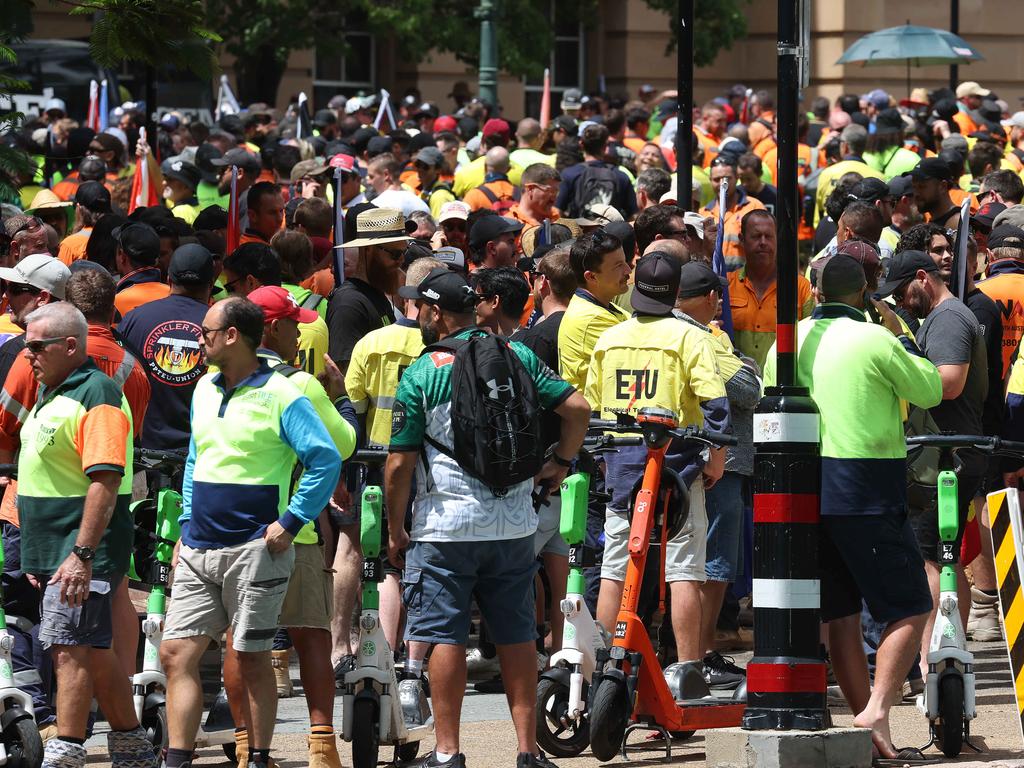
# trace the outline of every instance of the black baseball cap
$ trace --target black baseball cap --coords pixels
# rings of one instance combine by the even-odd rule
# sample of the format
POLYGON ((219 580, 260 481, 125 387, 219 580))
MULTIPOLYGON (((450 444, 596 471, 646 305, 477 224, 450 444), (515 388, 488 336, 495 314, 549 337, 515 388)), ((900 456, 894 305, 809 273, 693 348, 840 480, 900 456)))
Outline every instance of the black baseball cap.
POLYGON ((338 123, 337 122, 337 116, 331 109, 321 109, 315 113, 312 119, 312 123, 314 127, 324 127, 338 123))
POLYGON ((995 219, 999 214, 1008 207, 1002 203, 996 202, 987 202, 980 207, 977 212, 970 217, 970 223, 972 227, 978 228, 984 230, 991 230, 995 219))
POLYGON ((450 312, 465 313, 473 309, 480 298, 470 286, 463 275, 446 267, 437 267, 430 271, 417 286, 401 286, 398 293, 401 297, 414 300, 420 300, 450 312))
POLYGON ((192 163, 175 159, 174 161, 165 161, 162 165, 161 170, 163 177, 176 180, 195 190, 202 180, 202 176, 198 167, 192 163))
POLYGON ((213 165, 212 161, 223 157, 222 153, 218 147, 209 143, 205 143, 196 148, 195 159, 195 163, 201 174, 203 181, 212 184, 216 184, 219 177, 218 169, 213 165))
POLYGON ((888 185, 889 191, 892 197, 899 201, 902 197, 910 195, 913 193, 912 183, 910 178, 906 176, 896 176, 889 180, 888 185))
POLYGON ((655 315, 671 315, 680 286, 681 264, 676 258, 660 251, 655 251, 645 255, 637 262, 635 270, 634 287, 631 297, 631 306, 638 312, 655 315))
POLYGON ((914 277, 920 269, 926 272, 937 272, 938 268, 930 256, 923 251, 907 250, 895 254, 890 261, 886 281, 879 286, 877 293, 883 297, 891 295, 902 285, 914 277))
POLYGON ((168 270, 168 275, 172 283, 179 285, 208 285, 212 283, 214 278, 214 258, 208 249, 197 243, 192 243, 181 246, 174 251, 171 257, 168 270))
POLYGON ((130 221, 112 230, 112 235, 117 242, 120 249, 134 262, 149 265, 156 264, 160 251, 160 237, 154 228, 145 223, 130 221))
POLYGON ((878 135, 897 133, 903 130, 905 125, 900 112, 894 108, 880 110, 875 119, 875 134, 878 135))
POLYGON ((88 181, 80 184, 77 188, 74 198, 75 203, 95 213, 109 213, 111 209, 111 197, 109 192, 103 184, 97 181, 88 181))
POLYGON ((864 269, 861 263, 851 256, 843 254, 836 254, 830 257, 822 269, 819 279, 819 287, 826 300, 850 295, 863 290, 866 284, 864 269))
POLYGON ((707 295, 713 290, 718 291, 722 290, 727 281, 719 276, 712 268, 700 261, 691 261, 681 266, 679 288, 677 294, 679 298, 690 298, 707 295))
POLYGON ((1001 224, 993 229, 989 235, 987 244, 989 249, 1000 247, 1020 248, 1024 248, 1024 229, 1010 224, 1001 224))
POLYGON ((469 243, 472 249, 477 250, 483 247, 486 243, 496 239, 500 236, 510 232, 517 233, 523 229, 524 224, 514 218, 499 216, 484 216, 473 223, 470 233, 469 243))
POLYGON ((952 171, 949 164, 939 158, 923 158, 917 166, 902 175, 907 176, 914 180, 925 180, 929 179, 942 180, 952 183, 953 179, 952 171))
POLYGON ((237 166, 248 172, 255 173, 259 173, 262 167, 259 158, 255 155, 242 148, 234 148, 229 150, 221 158, 210 159, 210 166, 219 167, 237 166))
POLYGON ((867 177, 856 183, 851 189, 850 194, 858 200, 868 203, 873 203, 877 201, 889 198, 891 195, 890 186, 883 180, 871 177, 867 177))

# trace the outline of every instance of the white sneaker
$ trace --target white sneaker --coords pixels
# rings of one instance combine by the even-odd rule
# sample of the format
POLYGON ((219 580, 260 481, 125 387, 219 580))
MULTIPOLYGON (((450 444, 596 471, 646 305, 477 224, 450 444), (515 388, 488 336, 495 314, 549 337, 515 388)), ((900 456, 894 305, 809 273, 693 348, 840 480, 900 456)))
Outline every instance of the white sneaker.
POLYGON ((492 677, 500 672, 500 664, 497 656, 490 658, 485 657, 479 648, 471 648, 466 655, 467 673, 469 678, 482 679, 486 679, 492 677))
POLYGON ((967 628, 967 637, 978 642, 985 642, 998 641, 1002 639, 998 596, 990 596, 972 586, 971 591, 971 606, 967 628))
POLYGON ((431 711, 423 678, 409 678, 398 682, 399 697, 402 709, 404 722, 407 728, 413 728, 426 725, 431 717, 431 711))

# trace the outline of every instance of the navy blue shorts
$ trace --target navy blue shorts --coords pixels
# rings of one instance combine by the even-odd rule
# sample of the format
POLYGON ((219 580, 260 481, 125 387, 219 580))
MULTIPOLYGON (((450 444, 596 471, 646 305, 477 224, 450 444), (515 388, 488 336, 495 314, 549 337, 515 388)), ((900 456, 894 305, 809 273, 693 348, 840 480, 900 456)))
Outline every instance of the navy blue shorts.
POLYGON ((743 528, 746 491, 746 477, 737 473, 727 471, 711 489, 705 491, 705 503, 708 521, 705 571, 707 580, 719 582, 733 582, 739 574, 742 560, 743 528))
POLYGON ((534 535, 510 540, 457 542, 412 542, 407 550, 403 586, 403 600, 407 610, 406 639, 431 643, 466 645, 469 635, 471 602, 475 596, 493 642, 499 646, 534 641, 536 637, 534 609, 534 577, 537 567, 534 551, 534 535))
POLYGON ((823 622, 860 614, 863 599, 876 622, 889 623, 930 612, 933 607, 922 556, 906 514, 898 515, 822 515, 819 529, 819 564, 821 575, 821 618, 823 622))

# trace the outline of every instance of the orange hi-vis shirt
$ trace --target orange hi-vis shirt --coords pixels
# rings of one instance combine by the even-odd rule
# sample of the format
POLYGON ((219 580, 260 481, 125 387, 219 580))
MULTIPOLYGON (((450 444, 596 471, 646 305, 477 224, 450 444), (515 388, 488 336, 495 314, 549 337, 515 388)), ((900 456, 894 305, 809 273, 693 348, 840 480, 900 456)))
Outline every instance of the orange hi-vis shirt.
POLYGON ((58 258, 65 266, 69 266, 75 261, 86 258, 86 250, 88 241, 93 229, 89 227, 67 236, 60 244, 58 252, 58 258))
MULTIPOLYGON (((133 434, 137 439, 141 433, 144 418, 151 394, 150 384, 144 369, 139 361, 117 342, 109 328, 91 323, 88 328, 87 352, 95 365, 123 391, 132 415, 133 434)), ((18 448, 21 427, 37 400, 39 384, 34 375, 24 350, 15 359, 0 392, 0 449, 13 452, 18 448)), ((13 480, 7 487, 0 505, 0 519, 17 525, 16 484, 13 480)))
MULTIPOLYGON (((744 215, 752 210, 766 208, 757 198, 747 196, 741 188, 737 191, 737 202, 732 208, 726 211, 724 216, 723 253, 728 269, 735 270, 744 263, 744 254, 740 240, 741 222, 744 215)), ((718 220, 718 201, 717 197, 702 210, 718 220)))
POLYGON ((471 211, 483 209, 491 209, 497 201, 510 201, 515 205, 518 188, 505 178, 485 183, 480 187, 485 187, 497 198, 493 202, 479 186, 468 191, 463 198, 463 202, 470 206, 471 211))
POLYGON ((977 287, 997 304, 1002 321, 1002 378, 1005 380, 1010 370, 1012 360, 1024 336, 1024 263, 1007 259, 996 261, 989 265, 990 273, 995 266, 995 274, 977 283, 977 287))
MULTIPOLYGON (((747 269, 743 268, 729 273, 729 298, 733 323, 735 348, 743 354, 756 360, 762 371, 769 351, 776 340, 777 316, 777 298, 776 283, 772 284, 763 296, 759 298, 753 286, 746 276, 747 269)), ((810 316, 814 304, 809 281, 802 276, 798 276, 798 320, 810 316)))
POLYGON ((159 268, 155 267, 143 267, 125 275, 118 284, 115 299, 115 307, 122 318, 133 309, 146 303, 167 297, 170 293, 170 286, 163 281, 159 268))

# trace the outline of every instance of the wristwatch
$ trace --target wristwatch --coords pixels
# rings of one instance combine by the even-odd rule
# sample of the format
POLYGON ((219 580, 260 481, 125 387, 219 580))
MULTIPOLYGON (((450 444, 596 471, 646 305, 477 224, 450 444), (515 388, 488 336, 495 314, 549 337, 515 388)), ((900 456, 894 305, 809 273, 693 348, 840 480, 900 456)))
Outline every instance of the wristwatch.
POLYGON ((92 547, 74 545, 71 552, 76 555, 81 561, 87 563, 93 561, 97 551, 92 547))
POLYGON ((552 451, 551 458, 555 463, 563 467, 570 468, 572 465, 572 460, 566 460, 559 456, 556 452, 552 451))

